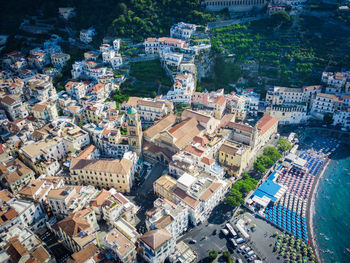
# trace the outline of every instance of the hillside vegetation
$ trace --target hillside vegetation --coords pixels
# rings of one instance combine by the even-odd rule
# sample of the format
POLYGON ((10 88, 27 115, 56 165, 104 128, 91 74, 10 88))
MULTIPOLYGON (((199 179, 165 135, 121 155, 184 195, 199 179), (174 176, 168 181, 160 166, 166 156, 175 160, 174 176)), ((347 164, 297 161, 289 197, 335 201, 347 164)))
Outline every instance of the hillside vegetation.
POLYGON ((76 7, 77 15, 71 22, 71 26, 78 30, 92 26, 96 28, 100 37, 107 33, 139 41, 148 36, 153 36, 169 34, 169 28, 173 23, 181 21, 202 24, 212 20, 212 15, 204 13, 200 10, 200 0, 95 0, 39 0, 33 1, 19 0, 17 1, 5 1, 2 5, 0 12, 0 33, 14 33, 23 19, 25 15, 30 14, 34 15, 41 11, 45 17, 57 17, 58 13, 58 7, 62 7, 71 6, 76 7))

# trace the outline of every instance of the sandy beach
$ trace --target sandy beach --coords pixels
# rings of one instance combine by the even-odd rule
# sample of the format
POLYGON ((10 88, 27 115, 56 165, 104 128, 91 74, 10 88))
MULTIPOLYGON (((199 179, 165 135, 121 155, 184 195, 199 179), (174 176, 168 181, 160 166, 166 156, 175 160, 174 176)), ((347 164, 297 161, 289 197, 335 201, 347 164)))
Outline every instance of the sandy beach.
POLYGON ((320 257, 319 250, 319 248, 315 239, 314 233, 313 218, 315 211, 315 198, 320 180, 321 180, 327 168, 330 161, 330 159, 327 159, 327 162, 320 173, 317 176, 316 183, 313 185, 312 190, 311 198, 309 198, 308 208, 308 214, 307 218, 308 226, 308 231, 310 234, 310 239, 311 245, 315 251, 316 259, 317 262, 321 263, 323 262, 320 257))

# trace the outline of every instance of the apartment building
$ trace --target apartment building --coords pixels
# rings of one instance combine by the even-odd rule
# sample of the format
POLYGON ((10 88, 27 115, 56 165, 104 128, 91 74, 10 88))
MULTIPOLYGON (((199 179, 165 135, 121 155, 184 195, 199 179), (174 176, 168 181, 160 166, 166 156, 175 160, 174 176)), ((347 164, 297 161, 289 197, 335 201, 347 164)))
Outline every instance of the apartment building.
POLYGON ((5 181, 4 185, 8 187, 11 191, 11 192, 15 194, 21 190, 30 180, 34 179, 35 174, 33 170, 32 170, 28 167, 22 162, 18 159, 13 159, 15 160, 5 163, 7 164, 2 167, 2 173, 1 177, 4 177, 3 181, 5 181))
POLYGON ((55 100, 57 97, 57 95, 55 87, 53 86, 52 79, 50 76, 42 74, 36 74, 28 80, 27 85, 30 97, 40 102, 43 102, 49 100, 55 100))
POLYGON ((159 229, 164 229, 168 231, 175 239, 179 238, 188 228, 189 220, 189 216, 187 207, 180 203, 179 204, 175 204, 166 199, 162 198, 159 198, 154 201, 154 205, 151 209, 146 212, 146 226, 148 230, 159 229))
POLYGON ((164 37, 160 37, 162 38, 148 38, 144 41, 145 53, 148 54, 158 54, 162 55, 162 53, 164 49, 168 49, 172 51, 174 51, 177 49, 182 49, 189 46, 189 45, 186 41, 174 38, 164 37))
POLYGON ((107 69, 107 67, 103 67, 98 63, 94 61, 76 61, 72 66, 71 74, 73 79, 77 79, 81 77, 88 77, 92 78, 97 81, 98 79, 114 73, 112 71, 107 69))
POLYGON ((55 184, 51 181, 33 179, 29 181, 29 183, 18 192, 19 197, 20 197, 25 200, 29 200, 33 202, 36 202, 42 205, 42 206, 47 212, 49 209, 47 197, 47 196, 50 191, 51 190, 55 188, 55 184))
POLYGON ((295 124, 306 123, 309 117, 307 113, 307 106, 305 105, 281 105, 277 106, 274 106, 266 107, 266 111, 265 109, 266 114, 279 119, 279 123, 283 125, 284 124, 295 124))
POLYGON ((17 239, 22 245, 26 250, 30 251, 34 249, 41 244, 37 237, 32 230, 28 227, 21 227, 15 226, 5 231, 1 234, 2 243, 1 241, 0 245, 3 249, 15 236, 17 239))
POLYGON ((174 203, 175 201, 174 197, 174 193, 173 193, 176 187, 177 181, 176 179, 168 175, 163 175, 157 179, 153 184, 153 188, 154 192, 157 196, 161 197, 174 203))
POLYGON ((72 252, 77 252, 83 249, 91 244, 97 244, 96 237, 96 231, 91 225, 91 220, 93 213, 86 209, 75 213, 65 218, 54 225, 52 229, 57 237, 62 240, 64 245, 72 252))
POLYGON ((74 153, 81 150, 82 149, 87 146, 90 145, 90 138, 88 132, 82 129, 78 126, 74 124, 69 122, 65 122, 63 126, 61 126, 61 131, 60 129, 61 137, 63 138, 67 151, 74 153))
POLYGON ((131 224, 135 224, 136 222, 136 215, 138 211, 139 208, 135 205, 128 199, 122 194, 117 192, 108 196, 104 201, 101 206, 102 210, 103 218, 109 225, 114 226, 117 221, 121 218, 123 218, 128 222, 131 224))
POLYGON ((61 69, 65 66, 68 60, 70 60, 70 55, 65 53, 60 52, 58 53, 53 53, 51 56, 51 62, 53 65, 53 66, 58 68, 61 69))
POLYGON ((14 226, 19 227, 30 227, 34 231, 41 227, 43 227, 48 217, 44 212, 39 204, 25 200, 19 200, 12 197, 10 193, 6 190, 2 190, 0 193, 0 200, 2 203, 2 207, 0 213, 0 217, 3 219, 0 223, 0 234, 8 230, 14 226))
POLYGON ((137 262, 137 253, 135 244, 133 243, 125 236, 119 231, 115 228, 108 232, 107 234, 104 238, 104 244, 106 248, 107 249, 112 252, 113 257, 116 261, 124 263, 130 263, 137 262))
POLYGON ((197 177, 194 177, 190 175, 185 173, 177 180, 176 186, 173 192, 174 198, 174 203, 181 203, 187 207, 189 211, 189 216, 190 220, 193 225, 197 225, 206 220, 209 216, 216 205, 223 200, 227 191, 229 186, 228 186, 227 182, 220 180, 213 180, 205 175, 201 175, 197 177))
POLYGON ((350 84, 350 72, 323 72, 322 75, 321 80, 322 84, 326 86, 326 93, 339 93, 343 91, 347 92, 349 88, 350 84))
POLYGON ((165 116, 170 113, 169 107, 168 106, 165 101, 143 99, 138 101, 136 108, 142 122, 144 125, 144 123, 149 124, 153 124, 155 120, 159 120, 165 116))
POLYGON ((130 148, 126 138, 122 137, 120 130, 118 128, 114 128, 107 124, 104 126, 97 126, 93 124, 87 124, 82 128, 90 134, 93 143, 100 151, 104 155, 117 158, 122 158, 123 156, 130 148))
POLYGON ((143 235, 139 237, 139 242, 143 259, 147 262, 152 263, 164 262, 166 258, 174 252, 175 246, 175 240, 169 232, 164 229, 156 229, 147 232, 143 235))
POLYGON ((349 129, 350 127, 350 107, 347 109, 338 111, 333 114, 333 125, 339 125, 345 128, 349 129))
POLYGON ((277 132, 279 120, 278 118, 270 116, 271 115, 265 114, 261 119, 260 118, 256 124, 255 131, 257 130, 256 135, 256 140, 255 149, 259 149, 266 145, 266 144, 277 132))
MULTIPOLYGON (((8 255, 8 261, 11 262, 41 262, 43 263, 56 262, 54 258, 50 254, 44 247, 43 245, 36 245, 35 247, 29 248, 24 245, 20 240, 18 236, 14 236, 8 240, 6 245, 4 246, 4 250, 2 251, 6 251, 8 255)), ((4 262, 8 262, 6 260, 6 258, 4 262)))
POLYGON ((3 78, 1 79, 0 80, 0 87, 2 90, 6 90, 9 94, 13 95, 22 96, 23 92, 24 85, 24 81, 22 79, 18 78, 3 78))
POLYGON ((68 81, 65 86, 65 89, 70 96, 78 100, 78 101, 85 97, 88 88, 88 84, 83 82, 80 82, 68 81))
POLYGON ((86 44, 91 42, 93 38, 96 34, 96 33, 95 29, 91 27, 92 28, 86 29, 84 29, 80 31, 80 41, 81 41, 86 44))
POLYGON ((322 118, 324 114, 329 113, 333 114, 333 113, 341 108, 341 102, 340 98, 333 94, 318 93, 315 99, 312 104, 311 113, 315 116, 319 118, 322 118))
POLYGON ((173 25, 170 29, 170 37, 172 38, 176 38, 185 40, 189 40, 194 32, 195 32, 197 27, 196 25, 182 22, 180 22, 178 23, 173 25))
POLYGON ((68 151, 63 138, 55 137, 53 138, 44 140, 36 142, 32 142, 25 145, 19 150, 20 155, 23 159, 23 161, 38 173, 41 174, 45 174, 53 176, 58 171, 60 167, 58 161, 65 157, 68 151))
POLYGON ((251 147, 243 144, 236 143, 232 141, 227 141, 222 144, 219 150, 219 162, 226 168, 228 173, 237 177, 247 168, 250 161, 252 157, 251 147))
POLYGON ((28 116, 28 112, 22 102, 21 98, 16 95, 7 95, 2 98, 1 99, 1 106, 5 111, 12 121, 19 119, 25 118, 28 116))
POLYGON ((32 107, 31 111, 34 117, 38 120, 44 123, 48 123, 55 120, 58 116, 58 112, 57 110, 56 103, 52 101, 46 101, 38 103, 37 103, 32 107))
POLYGON ((304 96, 303 89, 299 88, 293 88, 279 87, 275 87, 272 89, 268 90, 268 91, 266 95, 266 103, 270 104, 271 105, 283 105, 288 104, 301 103, 306 102, 304 96))
POLYGON ((105 258, 105 254, 93 243, 91 243, 81 250, 72 254, 73 262, 76 263, 92 262, 96 262, 95 259, 102 260, 106 259, 105 258))
POLYGON ((172 89, 167 93, 166 98, 167 99, 175 103, 182 103, 188 105, 192 104, 191 103, 191 99, 193 92, 194 94, 195 86, 195 82, 194 75, 190 73, 184 73, 186 74, 181 74, 177 75, 174 77, 174 81, 172 89))
POLYGON ((47 200, 51 211, 55 216, 62 217, 67 216, 80 210, 85 206, 90 203, 91 200, 98 194, 98 190, 91 186, 63 186, 59 188, 54 188, 49 191, 47 195, 47 200))
POLYGON ((40 49, 34 49, 30 51, 30 53, 27 58, 28 64, 31 67, 36 68, 40 70, 42 70, 42 68, 50 62, 49 59, 48 55, 44 50, 40 49))

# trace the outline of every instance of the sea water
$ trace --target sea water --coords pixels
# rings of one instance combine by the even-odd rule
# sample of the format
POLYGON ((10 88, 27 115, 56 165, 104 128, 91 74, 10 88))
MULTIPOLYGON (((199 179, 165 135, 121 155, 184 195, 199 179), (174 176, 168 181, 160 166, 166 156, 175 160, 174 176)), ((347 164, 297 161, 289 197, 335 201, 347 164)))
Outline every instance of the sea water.
POLYGON ((318 246, 320 255, 322 261, 327 263, 332 262, 346 263, 350 262, 350 254, 347 250, 350 246, 350 145, 341 145, 330 157, 331 160, 328 167, 323 176, 320 180, 316 194, 315 201, 315 213, 313 219, 314 230, 316 242, 318 246))

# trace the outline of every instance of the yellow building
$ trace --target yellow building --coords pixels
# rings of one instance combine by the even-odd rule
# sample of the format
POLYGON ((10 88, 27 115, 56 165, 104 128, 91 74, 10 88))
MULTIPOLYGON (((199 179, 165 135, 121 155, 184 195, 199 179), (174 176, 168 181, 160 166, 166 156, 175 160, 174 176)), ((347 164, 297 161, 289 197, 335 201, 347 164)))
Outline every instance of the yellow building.
POLYGON ((163 175, 154 182, 153 185, 154 193, 159 196, 164 198, 172 202, 174 202, 174 188, 175 190, 177 184, 177 180, 174 178, 168 175, 163 175))
POLYGON ((247 167, 249 162, 251 158, 251 148, 248 146, 242 144, 238 144, 230 141, 227 141, 220 147, 219 152, 219 163, 226 167, 228 174, 236 176, 239 176, 243 170, 247 167))
POLYGON ((92 185, 99 188, 114 188, 120 192, 130 192, 133 182, 134 177, 132 173, 133 169, 132 170, 133 163, 129 160, 124 158, 120 160, 116 159, 112 160, 103 160, 83 159, 77 158, 72 160, 70 170, 71 177, 74 184, 81 185, 81 184, 92 185))

